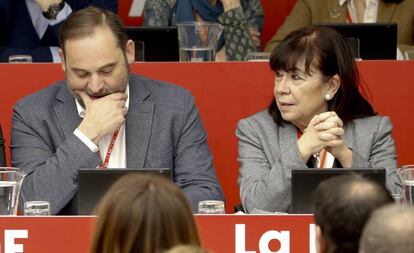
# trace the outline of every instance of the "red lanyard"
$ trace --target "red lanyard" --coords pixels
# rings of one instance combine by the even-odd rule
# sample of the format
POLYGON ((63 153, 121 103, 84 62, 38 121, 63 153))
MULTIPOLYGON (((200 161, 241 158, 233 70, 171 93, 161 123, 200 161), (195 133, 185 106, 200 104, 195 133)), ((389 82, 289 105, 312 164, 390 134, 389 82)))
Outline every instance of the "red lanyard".
MULTIPOLYGON (((326 162, 327 153, 326 149, 323 149, 321 154, 319 154, 321 157, 319 165, 319 168, 323 169, 324 168, 325 160, 326 162)), ((298 139, 302 136, 302 132, 298 129, 297 132, 297 137, 298 139)))
POLYGON ((108 167, 108 165, 112 151, 118 135, 119 133, 119 129, 115 131, 112 136, 111 141, 108 147, 104 161, 99 165, 99 168, 104 169, 108 167))
POLYGON ((326 167, 324 167, 327 155, 327 153, 326 149, 324 149, 320 152, 322 152, 321 156, 320 165, 319 163, 319 168, 320 168, 322 169, 326 167))
POLYGON ((346 16, 347 22, 351 24, 353 23, 352 20, 352 18, 348 9, 347 7, 346 16))

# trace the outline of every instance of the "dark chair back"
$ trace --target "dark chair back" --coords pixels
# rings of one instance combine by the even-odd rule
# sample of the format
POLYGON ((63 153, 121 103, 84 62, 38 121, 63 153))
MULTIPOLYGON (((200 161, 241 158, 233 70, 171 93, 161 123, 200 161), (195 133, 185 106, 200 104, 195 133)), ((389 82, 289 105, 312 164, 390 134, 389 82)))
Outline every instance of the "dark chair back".
POLYGON ((5 147, 5 140, 4 142, 1 126, 0 124, 0 167, 4 167, 6 166, 6 162, 5 147))

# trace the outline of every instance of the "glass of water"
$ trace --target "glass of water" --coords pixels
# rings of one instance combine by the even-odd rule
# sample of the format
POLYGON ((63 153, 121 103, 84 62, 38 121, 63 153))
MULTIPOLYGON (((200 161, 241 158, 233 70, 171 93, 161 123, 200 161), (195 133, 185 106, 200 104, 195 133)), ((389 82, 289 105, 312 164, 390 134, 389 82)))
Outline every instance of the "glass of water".
POLYGON ((27 216, 46 216, 51 215, 50 210, 50 206, 49 202, 45 201, 29 201, 24 203, 24 215, 27 216))
POLYGON ((134 41, 135 49, 135 62, 144 62, 145 60, 145 45, 144 41, 136 40, 138 41, 134 41))
POLYGON ((215 57, 215 49, 219 40, 221 34, 223 30, 223 26, 217 23, 209 22, 182 22, 176 24, 178 29, 178 37, 179 47, 180 61, 185 62, 195 62, 214 61, 215 57))
POLYGON ((399 189, 394 189, 392 193, 391 194, 392 198, 393 198, 395 203, 399 204, 403 204, 405 203, 405 199, 404 188, 397 188, 399 189))
POLYGON ((213 200, 207 200, 203 201, 200 201, 198 204, 198 214, 225 214, 225 206, 223 201, 213 200))
POLYGON ((399 170, 399 174, 401 178, 402 184, 403 182, 404 192, 404 200, 406 204, 413 204, 414 202, 414 165, 405 165, 399 170))
POLYGON ((268 62, 270 58, 270 53, 266 52, 248 52, 247 55, 247 61, 253 61, 258 62, 256 61, 263 62, 268 62))
POLYGON ((401 171, 404 169, 397 169, 397 173, 399 181, 399 183, 398 181, 399 186, 395 186, 390 193, 391 193, 391 197, 392 197, 395 203, 399 204, 403 204, 407 203, 405 201, 404 179, 402 178, 401 171), (400 186, 402 187, 399 187, 400 186))
POLYGON ((32 63, 33 61, 32 56, 30 55, 10 55, 9 58, 9 63, 32 63))
POLYGON ((408 60, 414 60, 414 49, 410 49, 406 51, 405 54, 405 59, 408 60))

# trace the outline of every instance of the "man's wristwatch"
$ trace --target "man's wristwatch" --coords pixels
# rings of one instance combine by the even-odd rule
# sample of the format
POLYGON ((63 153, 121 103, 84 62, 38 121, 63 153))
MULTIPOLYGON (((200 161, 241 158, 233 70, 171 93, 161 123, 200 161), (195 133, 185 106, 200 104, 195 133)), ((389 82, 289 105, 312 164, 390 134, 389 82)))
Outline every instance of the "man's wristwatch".
POLYGON ((47 11, 42 12, 43 16, 48 19, 52 20, 56 20, 57 17, 60 11, 64 8, 65 4, 65 1, 62 0, 59 4, 52 4, 49 6, 47 11))

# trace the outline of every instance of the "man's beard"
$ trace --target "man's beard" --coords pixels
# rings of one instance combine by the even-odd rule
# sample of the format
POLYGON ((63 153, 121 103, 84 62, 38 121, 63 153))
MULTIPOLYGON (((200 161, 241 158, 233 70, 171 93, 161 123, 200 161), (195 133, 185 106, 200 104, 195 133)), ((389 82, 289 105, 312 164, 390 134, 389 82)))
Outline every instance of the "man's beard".
MULTIPOLYGON (((124 93, 129 82, 130 78, 130 68, 128 63, 126 60, 126 56, 125 59, 125 66, 123 75, 119 89, 109 89, 105 87, 98 93, 94 93, 87 88, 89 87, 84 87, 86 88, 82 91, 84 92, 91 97, 99 98, 115 93, 124 93)), ((77 94, 71 89, 69 87, 69 90, 82 107, 86 109, 85 105, 81 97, 77 94)), ((70 82, 66 73, 65 74, 67 83, 68 82, 70 82)))

